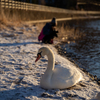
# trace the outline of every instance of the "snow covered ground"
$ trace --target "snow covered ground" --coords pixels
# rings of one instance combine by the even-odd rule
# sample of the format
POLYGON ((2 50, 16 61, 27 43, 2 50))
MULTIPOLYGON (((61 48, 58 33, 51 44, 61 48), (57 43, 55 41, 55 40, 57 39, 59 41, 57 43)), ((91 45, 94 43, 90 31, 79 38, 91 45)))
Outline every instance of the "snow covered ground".
MULTIPOLYGON (((57 51, 54 47, 54 45, 52 45, 42 44, 38 42, 37 37, 39 33, 40 30, 37 27, 33 26, 30 25, 26 27, 24 24, 22 27, 15 27, 17 26, 11 27, 5 27, 0 30, 0 100, 94 100, 98 92, 100 92, 100 86, 97 85, 95 81, 93 81, 83 72, 79 69, 83 76, 83 80, 74 86, 70 88, 62 90, 57 89, 47 90, 41 88, 40 85, 40 79, 43 73, 45 72, 47 64, 47 58, 45 57, 41 59, 36 63, 35 62, 35 61, 37 54, 39 48, 44 46, 48 46, 53 50, 55 55, 55 59, 56 65, 64 63, 61 59, 62 57, 58 55, 57 51)), ((68 63, 72 63, 71 62, 66 59, 68 63)))

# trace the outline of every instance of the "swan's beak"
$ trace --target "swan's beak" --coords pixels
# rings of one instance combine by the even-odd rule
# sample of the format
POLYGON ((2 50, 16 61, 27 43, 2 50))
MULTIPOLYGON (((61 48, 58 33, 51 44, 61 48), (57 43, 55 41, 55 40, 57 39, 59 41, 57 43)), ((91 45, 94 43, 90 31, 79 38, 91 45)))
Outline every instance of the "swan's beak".
POLYGON ((39 53, 35 61, 36 63, 41 57, 41 55, 39 53))

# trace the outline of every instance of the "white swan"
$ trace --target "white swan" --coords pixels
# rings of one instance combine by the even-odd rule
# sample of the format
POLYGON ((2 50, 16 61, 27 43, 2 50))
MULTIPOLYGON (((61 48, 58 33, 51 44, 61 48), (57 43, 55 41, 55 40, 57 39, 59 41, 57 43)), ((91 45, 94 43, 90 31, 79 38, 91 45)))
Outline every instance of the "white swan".
POLYGON ((50 48, 46 47, 43 47, 39 49, 37 56, 37 58, 35 62, 38 61, 41 56, 47 55, 48 59, 48 66, 45 72, 40 81, 40 85, 42 88, 49 89, 62 89, 70 87, 74 85, 81 80, 82 76, 81 74, 76 67, 71 68, 72 66, 68 66, 66 62, 66 67, 60 67, 62 66, 58 67, 58 66, 55 68, 54 69, 55 63, 55 58, 53 53, 50 48))

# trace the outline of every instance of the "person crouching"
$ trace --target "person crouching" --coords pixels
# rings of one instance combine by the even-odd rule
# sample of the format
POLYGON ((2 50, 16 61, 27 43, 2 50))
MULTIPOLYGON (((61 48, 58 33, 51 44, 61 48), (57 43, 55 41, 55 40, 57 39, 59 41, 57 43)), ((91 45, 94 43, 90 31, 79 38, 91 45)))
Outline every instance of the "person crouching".
POLYGON ((38 40, 44 42, 42 43, 46 43, 53 44, 53 41, 54 37, 58 37, 57 33, 59 32, 57 31, 56 30, 57 23, 55 18, 54 17, 50 23, 46 23, 46 24, 43 28, 39 36, 38 35, 38 40))

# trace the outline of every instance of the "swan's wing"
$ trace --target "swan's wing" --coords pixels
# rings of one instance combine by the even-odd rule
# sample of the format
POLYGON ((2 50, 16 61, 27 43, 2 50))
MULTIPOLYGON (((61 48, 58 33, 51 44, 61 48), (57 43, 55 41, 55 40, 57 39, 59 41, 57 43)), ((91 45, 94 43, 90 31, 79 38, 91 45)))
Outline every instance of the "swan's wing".
POLYGON ((56 66, 55 70, 54 70, 51 78, 52 86, 57 87, 55 88, 61 87, 62 88, 66 88, 71 86, 75 84, 79 81, 80 81, 81 75, 81 73, 76 69, 78 68, 72 67, 74 68, 66 67, 58 67, 56 66))
POLYGON ((73 76, 74 73, 73 70, 72 70, 69 68, 60 67, 56 67, 53 72, 52 77, 56 79, 58 78, 61 79, 59 78, 66 80, 70 78, 72 76, 73 76))

